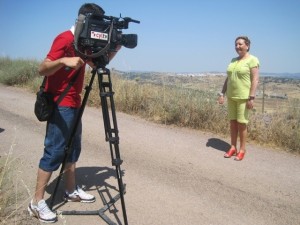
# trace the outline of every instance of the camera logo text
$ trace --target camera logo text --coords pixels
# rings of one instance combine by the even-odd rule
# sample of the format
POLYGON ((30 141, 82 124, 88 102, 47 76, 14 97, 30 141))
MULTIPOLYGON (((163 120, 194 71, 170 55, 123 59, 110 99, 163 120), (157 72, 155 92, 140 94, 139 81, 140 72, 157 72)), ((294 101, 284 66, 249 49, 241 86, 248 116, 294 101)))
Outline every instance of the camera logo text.
POLYGON ((94 31, 91 31, 91 38, 101 40, 103 40, 107 41, 108 39, 108 35, 107 33, 103 33, 94 31))

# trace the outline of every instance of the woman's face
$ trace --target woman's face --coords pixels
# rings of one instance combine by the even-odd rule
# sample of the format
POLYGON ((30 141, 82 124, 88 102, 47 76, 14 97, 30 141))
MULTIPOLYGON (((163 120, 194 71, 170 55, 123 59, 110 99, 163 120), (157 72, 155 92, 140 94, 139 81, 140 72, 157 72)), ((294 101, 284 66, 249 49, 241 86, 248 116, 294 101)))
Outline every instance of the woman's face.
POLYGON ((248 51, 248 47, 244 39, 238 39, 237 41, 236 39, 235 45, 235 49, 239 56, 244 56, 248 51))

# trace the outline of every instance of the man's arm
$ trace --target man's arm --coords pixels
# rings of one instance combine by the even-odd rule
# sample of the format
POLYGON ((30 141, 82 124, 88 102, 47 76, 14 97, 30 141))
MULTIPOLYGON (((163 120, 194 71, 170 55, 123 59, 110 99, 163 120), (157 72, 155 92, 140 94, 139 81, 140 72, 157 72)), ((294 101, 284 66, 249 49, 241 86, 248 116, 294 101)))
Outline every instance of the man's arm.
POLYGON ((84 61, 79 57, 65 57, 52 61, 48 58, 47 58, 40 64, 39 69, 38 71, 40 75, 45 76, 50 76, 63 67, 68 67, 76 70, 80 68, 84 63, 84 61))

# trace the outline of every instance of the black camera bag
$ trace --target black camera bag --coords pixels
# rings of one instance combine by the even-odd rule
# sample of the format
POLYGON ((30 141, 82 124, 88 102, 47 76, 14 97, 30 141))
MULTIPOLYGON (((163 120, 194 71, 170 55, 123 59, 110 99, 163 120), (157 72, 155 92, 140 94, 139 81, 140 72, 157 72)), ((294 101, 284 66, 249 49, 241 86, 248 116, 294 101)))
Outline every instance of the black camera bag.
POLYGON ((44 92, 43 88, 42 90, 41 88, 37 93, 36 101, 34 107, 34 112, 38 120, 42 122, 44 121, 48 121, 52 114, 54 109, 55 104, 56 104, 53 99, 53 95, 50 93, 44 92))
POLYGON ((53 113, 55 106, 59 104, 62 100, 71 87, 75 81, 81 69, 79 69, 70 82, 66 88, 55 103, 53 94, 44 91, 46 81, 47 77, 45 76, 43 80, 41 87, 40 85, 40 89, 36 94, 36 101, 34 107, 34 112, 38 120, 42 122, 47 121, 49 120, 53 113))

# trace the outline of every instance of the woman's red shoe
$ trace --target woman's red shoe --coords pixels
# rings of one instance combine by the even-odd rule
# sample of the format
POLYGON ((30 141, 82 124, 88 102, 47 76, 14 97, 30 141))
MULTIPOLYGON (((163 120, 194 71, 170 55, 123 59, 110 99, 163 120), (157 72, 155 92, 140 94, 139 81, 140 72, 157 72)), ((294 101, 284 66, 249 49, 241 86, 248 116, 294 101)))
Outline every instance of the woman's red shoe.
POLYGON ((229 151, 227 151, 224 155, 225 158, 229 158, 233 156, 234 155, 236 155, 237 151, 236 149, 232 147, 229 151))
POLYGON ((239 152, 237 156, 236 156, 234 160, 239 161, 240 161, 244 158, 245 152, 239 152))

